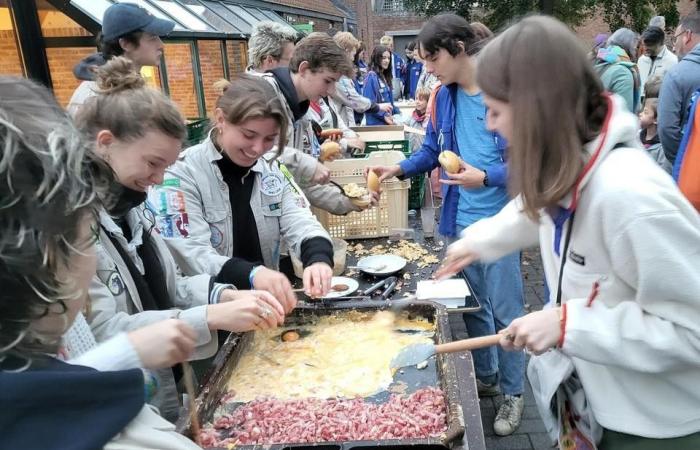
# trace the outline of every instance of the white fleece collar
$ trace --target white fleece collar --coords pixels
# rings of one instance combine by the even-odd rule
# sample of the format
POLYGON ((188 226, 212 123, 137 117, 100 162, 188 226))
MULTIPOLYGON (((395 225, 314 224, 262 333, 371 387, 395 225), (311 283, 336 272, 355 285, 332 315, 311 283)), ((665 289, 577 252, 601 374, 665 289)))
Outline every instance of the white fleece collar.
POLYGON ((622 98, 614 94, 607 94, 609 108, 601 132, 595 139, 583 146, 588 157, 573 190, 557 203, 563 208, 572 211, 576 208, 580 194, 593 174, 608 155, 619 143, 629 147, 641 147, 637 131, 638 127, 638 120, 636 116, 628 111, 622 98))

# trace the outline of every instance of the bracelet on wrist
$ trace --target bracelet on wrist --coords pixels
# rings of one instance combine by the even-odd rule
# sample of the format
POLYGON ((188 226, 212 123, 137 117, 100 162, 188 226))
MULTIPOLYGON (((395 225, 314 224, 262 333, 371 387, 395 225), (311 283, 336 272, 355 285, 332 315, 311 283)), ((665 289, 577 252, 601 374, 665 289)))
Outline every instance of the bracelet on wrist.
POLYGON ((259 265, 252 268, 249 274, 249 283, 251 288, 254 288, 254 278, 257 272, 258 271, 265 266, 259 265))

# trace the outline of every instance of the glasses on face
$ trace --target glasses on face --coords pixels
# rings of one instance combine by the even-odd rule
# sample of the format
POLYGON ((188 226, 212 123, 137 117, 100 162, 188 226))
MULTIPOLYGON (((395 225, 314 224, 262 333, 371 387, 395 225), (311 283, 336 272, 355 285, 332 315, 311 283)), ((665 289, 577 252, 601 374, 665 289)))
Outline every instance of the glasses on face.
POLYGON ((690 30, 683 30, 677 34, 673 36, 672 42, 675 44, 679 37, 680 37, 689 31, 690 30))

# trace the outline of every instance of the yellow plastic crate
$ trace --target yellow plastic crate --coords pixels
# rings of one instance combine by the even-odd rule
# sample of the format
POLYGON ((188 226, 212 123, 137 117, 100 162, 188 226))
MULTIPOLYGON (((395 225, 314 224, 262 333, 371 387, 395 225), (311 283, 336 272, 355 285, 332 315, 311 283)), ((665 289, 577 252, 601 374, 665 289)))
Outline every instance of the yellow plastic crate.
MULTIPOLYGON (((382 183, 382 194, 378 205, 367 210, 359 212, 352 212, 344 216, 337 216, 317 208, 312 208, 313 212, 324 227, 332 237, 344 239, 360 239, 390 236, 392 230, 399 229, 404 229, 408 227, 408 197, 410 186, 410 180, 401 181, 395 178, 382 183)), ((342 186, 353 182, 366 188, 366 180, 364 176, 364 169, 368 166, 380 166, 396 164, 406 158, 401 151, 376 151, 363 158, 342 159, 326 163, 331 173, 331 178, 342 186)))

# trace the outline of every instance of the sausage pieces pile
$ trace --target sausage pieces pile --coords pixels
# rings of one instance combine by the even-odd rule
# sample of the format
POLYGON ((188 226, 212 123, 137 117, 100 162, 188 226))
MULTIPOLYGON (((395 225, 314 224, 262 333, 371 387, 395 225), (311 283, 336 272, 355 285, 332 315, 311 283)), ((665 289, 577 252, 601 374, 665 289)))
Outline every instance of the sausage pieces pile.
POLYGON ((311 398, 292 401, 283 401, 272 399, 260 399, 241 406, 231 414, 221 416, 211 424, 205 426, 200 435, 202 446, 225 446, 229 444, 245 445, 283 443, 309 443, 343 441, 425 438, 443 434, 446 430, 446 403, 444 393, 439 389, 430 387, 421 389, 409 395, 392 395, 387 402, 380 404, 371 403, 361 399, 324 400, 311 398))

